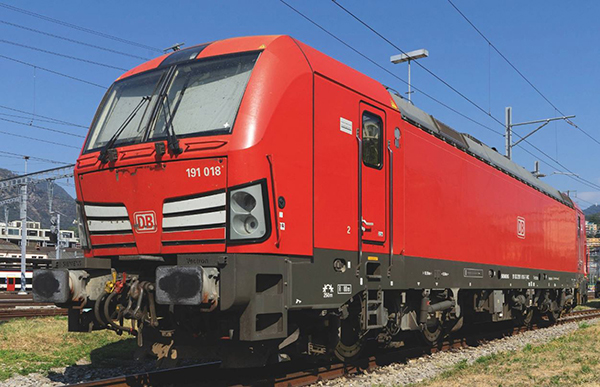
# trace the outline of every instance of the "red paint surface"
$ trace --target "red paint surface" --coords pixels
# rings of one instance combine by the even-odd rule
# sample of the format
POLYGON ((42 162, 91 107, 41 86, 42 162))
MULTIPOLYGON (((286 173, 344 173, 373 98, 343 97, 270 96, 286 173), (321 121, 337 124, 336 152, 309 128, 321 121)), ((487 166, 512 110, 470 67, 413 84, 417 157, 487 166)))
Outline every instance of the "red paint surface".
MULTIPOLYGON (((161 241, 221 237, 222 230, 179 233, 161 233, 133 234, 137 248, 91 250, 87 255, 198 253, 202 252, 259 253, 302 256, 311 256, 315 247, 353 251, 358 250, 358 142, 356 136, 364 109, 380 114, 384 121, 383 168, 376 171, 362 167, 363 218, 376 224, 374 237, 366 234, 364 240, 375 240, 381 244, 363 244, 364 252, 387 253, 392 236, 395 254, 549 270, 584 272, 585 237, 577 235, 577 210, 566 206, 402 120, 400 113, 392 107, 390 95, 380 83, 287 36, 268 36, 229 39, 212 43, 200 53, 199 58, 242 51, 262 50, 245 93, 232 133, 227 135, 181 139, 182 155, 156 157, 152 143, 120 147, 118 160, 113 165, 101 166, 97 161, 97 153, 81 156, 76 167, 78 200, 90 202, 124 203, 131 217, 135 211, 155 211, 159 225, 165 199, 224 189, 262 179, 267 182, 271 235, 263 243, 229 246, 224 244, 163 246, 161 241), (186 168, 217 164, 220 160, 227 171, 219 177, 202 181, 186 178, 186 168), (393 145, 396 126, 403 132, 399 149, 392 145, 393 167, 386 147, 389 140, 393 145), (390 166, 393 170, 393 236, 390 230, 390 166), (340 116, 352 122, 352 135, 340 130, 340 116), (517 217, 525 218, 525 239, 517 235, 517 217), (284 209, 276 208, 273 200, 282 195, 287 203, 284 209)), ((126 73, 123 77, 156 68, 163 58, 157 58, 126 73)), ((107 243, 117 243, 116 239, 94 237, 107 243)))

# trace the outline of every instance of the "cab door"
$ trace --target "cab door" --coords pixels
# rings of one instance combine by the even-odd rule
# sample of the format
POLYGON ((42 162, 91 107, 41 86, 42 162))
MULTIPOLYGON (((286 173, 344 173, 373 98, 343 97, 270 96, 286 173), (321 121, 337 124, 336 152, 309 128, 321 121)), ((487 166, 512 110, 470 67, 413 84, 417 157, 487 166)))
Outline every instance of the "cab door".
POLYGON ((385 139, 385 112, 365 103, 360 103, 360 146, 359 150, 360 164, 360 191, 362 231, 362 242, 369 244, 384 244, 387 236, 386 223, 386 173, 384 145, 385 139))

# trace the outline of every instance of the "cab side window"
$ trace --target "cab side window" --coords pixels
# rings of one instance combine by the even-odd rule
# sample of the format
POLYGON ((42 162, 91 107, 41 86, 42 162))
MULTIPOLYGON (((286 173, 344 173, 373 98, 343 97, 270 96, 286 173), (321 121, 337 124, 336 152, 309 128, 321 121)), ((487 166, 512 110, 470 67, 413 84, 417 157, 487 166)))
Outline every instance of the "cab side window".
POLYGON ((362 116, 362 154, 363 162, 366 166, 378 169, 382 168, 382 135, 383 121, 378 115, 365 111, 362 116))

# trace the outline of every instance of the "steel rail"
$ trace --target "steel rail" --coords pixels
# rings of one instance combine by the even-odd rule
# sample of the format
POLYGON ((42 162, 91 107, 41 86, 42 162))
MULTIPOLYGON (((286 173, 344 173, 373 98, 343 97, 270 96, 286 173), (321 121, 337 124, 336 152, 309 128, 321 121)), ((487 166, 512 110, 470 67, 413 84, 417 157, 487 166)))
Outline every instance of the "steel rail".
POLYGON ((0 321, 5 321, 14 319, 19 318, 35 318, 39 317, 62 316, 66 316, 68 312, 67 309, 59 308, 25 308, 27 309, 16 308, 12 308, 4 309, 0 309, 0 321))
MULTIPOLYGON (((305 386, 311 384, 370 371, 385 365, 405 361, 412 358, 417 358, 427 354, 480 344, 484 342, 491 342, 496 339, 550 326, 548 322, 543 322, 529 327, 524 326, 516 327, 508 324, 495 331, 484 330, 465 336, 451 338, 436 346, 414 346, 386 352, 366 357, 349 364, 339 363, 334 363, 308 367, 304 369, 285 372, 280 368, 274 367, 264 367, 260 369, 219 369, 220 362, 214 362, 175 368, 144 372, 137 374, 80 383, 71 385, 79 387, 114 387, 137 386, 178 385, 215 385, 238 386, 269 385, 280 387, 305 386)), ((592 319, 600 317, 600 308, 582 311, 572 312, 559 319, 557 323, 561 324, 592 319)))
POLYGON ((0 321, 5 321, 17 318, 27 318, 42 317, 67 315, 67 309, 53 307, 55 304, 34 302, 31 295, 7 294, 0 294, 0 321))

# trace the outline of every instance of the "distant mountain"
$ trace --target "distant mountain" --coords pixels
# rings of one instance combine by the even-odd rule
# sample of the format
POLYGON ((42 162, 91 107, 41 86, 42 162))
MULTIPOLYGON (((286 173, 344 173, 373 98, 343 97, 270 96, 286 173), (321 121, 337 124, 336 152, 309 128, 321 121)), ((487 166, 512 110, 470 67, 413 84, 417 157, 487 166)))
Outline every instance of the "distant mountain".
MULTIPOLYGON (((42 228, 50 228, 50 222, 48 188, 48 184, 44 181, 33 184, 30 184, 28 194, 28 220, 41 222, 42 228)), ((74 229, 73 221, 76 217, 75 199, 68 194, 63 188, 54 183, 53 202, 53 210, 61 213, 61 229, 74 229)), ((19 220, 20 216, 19 202, 6 205, 9 210, 9 221, 19 220)), ((0 192, 0 200, 11 198, 19 195, 19 189, 15 187, 6 192, 0 192)), ((6 179, 17 175, 5 169, 0 169, 0 180, 6 179)), ((0 207, 0 221, 4 222, 4 209, 0 207)))
POLYGON ((583 210, 583 213, 587 216, 596 214, 600 213, 600 205, 593 205, 587 208, 588 209, 583 210))

